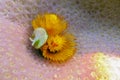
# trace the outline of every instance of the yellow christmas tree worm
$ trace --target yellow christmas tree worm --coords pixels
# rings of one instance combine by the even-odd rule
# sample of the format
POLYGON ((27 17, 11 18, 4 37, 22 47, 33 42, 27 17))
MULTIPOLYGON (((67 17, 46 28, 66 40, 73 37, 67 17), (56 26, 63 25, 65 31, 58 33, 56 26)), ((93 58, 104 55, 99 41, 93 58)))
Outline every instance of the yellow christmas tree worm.
POLYGON ((61 17, 55 14, 51 13, 50 14, 48 13, 44 15, 37 15, 35 19, 32 21, 32 25, 35 30, 36 28, 40 27, 44 28, 47 32, 49 36, 52 35, 50 36, 56 35, 60 33, 66 29, 67 28, 67 24, 65 20, 61 17))
POLYGON ((42 53, 44 57, 50 60, 55 61, 61 62, 65 61, 71 57, 72 57, 75 52, 75 44, 74 39, 76 38, 72 35, 65 32, 64 31, 67 27, 67 22, 61 17, 55 14, 51 13, 49 13, 42 15, 38 15, 34 20, 33 18, 32 25, 34 29, 34 31, 32 37, 30 38, 32 42, 32 46, 37 49, 39 49, 44 53, 42 53))
POLYGON ((61 62, 65 61, 74 55, 75 51, 75 46, 74 37, 71 35, 67 35, 63 34, 65 35, 59 35, 58 37, 58 35, 50 37, 47 41, 47 43, 43 46, 41 50, 43 51, 43 55, 44 57, 53 61, 61 61, 59 62, 63 61, 61 62))

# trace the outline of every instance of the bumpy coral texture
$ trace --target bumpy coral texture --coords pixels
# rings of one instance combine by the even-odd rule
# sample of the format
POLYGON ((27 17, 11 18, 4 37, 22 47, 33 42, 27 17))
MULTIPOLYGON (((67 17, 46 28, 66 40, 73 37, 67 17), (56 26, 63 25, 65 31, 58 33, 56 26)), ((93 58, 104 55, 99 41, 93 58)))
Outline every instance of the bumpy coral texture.
MULTIPOLYGON (((0 0, 0 80, 96 80, 94 76, 94 73, 96 73, 96 65, 95 67, 96 62, 91 58, 94 58, 92 53, 97 52, 97 51, 107 53, 111 53, 119 55, 120 51, 120 15, 119 17, 120 11, 120 1, 118 0, 0 0), (31 34, 33 30, 31 26, 31 22, 34 17, 38 14, 43 14, 47 12, 51 12, 60 15, 64 16, 65 18, 69 23, 69 27, 67 30, 74 34, 77 38, 76 37, 77 45, 77 51, 75 56, 71 59, 65 63, 60 64, 56 64, 49 62, 42 57, 39 51, 37 51, 32 48, 28 39, 31 34)), ((118 73, 114 72, 114 74, 112 74, 115 78, 111 77, 111 80, 117 79, 120 80, 118 73)), ((110 62, 112 63, 111 58, 109 61, 109 58, 107 62, 106 60, 106 64, 110 62)), ((117 63, 120 64, 120 62, 116 60, 113 60, 117 63)), ((113 69, 112 67, 114 67, 112 64, 109 71, 113 69)), ((100 71, 98 74, 102 74, 100 71)), ((118 66, 117 70, 118 68, 119 70, 119 64, 118 66)), ((113 71, 117 69, 113 68, 115 69, 113 71)))

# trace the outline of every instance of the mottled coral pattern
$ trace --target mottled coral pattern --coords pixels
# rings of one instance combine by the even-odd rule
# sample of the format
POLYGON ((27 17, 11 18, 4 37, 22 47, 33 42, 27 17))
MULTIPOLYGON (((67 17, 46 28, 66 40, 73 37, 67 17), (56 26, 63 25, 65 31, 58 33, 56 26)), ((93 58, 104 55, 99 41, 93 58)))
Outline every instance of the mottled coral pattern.
POLYGON ((0 80, 107 80, 105 79, 114 80, 120 80, 119 76, 120 70, 120 65, 119 67, 120 61, 120 57, 119 59, 120 51, 120 18, 119 13, 120 15, 120 1, 118 0, 105 0, 103 1, 97 0, 46 0, 0 0, 0 80), (54 63, 47 60, 43 58, 39 51, 35 50, 31 45, 29 38, 33 30, 31 24, 32 19, 39 13, 45 13, 47 12, 51 12, 64 16, 67 21, 69 22, 69 26, 68 30, 76 36, 77 46, 77 51, 75 55, 73 58, 64 63, 58 64, 60 63, 54 63), (99 52, 106 53, 101 56, 97 53, 95 52, 99 52), (105 73, 103 71, 106 70, 105 73))

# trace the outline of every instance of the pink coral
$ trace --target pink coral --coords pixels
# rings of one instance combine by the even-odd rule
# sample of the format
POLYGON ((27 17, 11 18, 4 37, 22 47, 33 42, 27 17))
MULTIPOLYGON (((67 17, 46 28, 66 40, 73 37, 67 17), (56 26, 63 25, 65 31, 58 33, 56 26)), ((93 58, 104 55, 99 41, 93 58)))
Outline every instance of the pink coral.
POLYGON ((82 0, 0 0, 0 80, 82 80, 86 79, 91 80, 95 80, 93 76, 91 76, 91 72, 94 72, 94 60, 92 60, 93 54, 84 54, 87 53, 93 53, 99 51, 101 51, 107 53, 120 53, 120 29, 119 27, 120 23, 119 13, 120 15, 119 8, 120 10, 119 4, 119 0, 108 0, 97 2, 99 0, 90 0, 86 1, 82 0), (69 26, 70 26, 67 31, 69 31, 74 34, 77 38, 76 37, 77 45, 77 51, 75 56, 70 60, 65 63, 60 64, 49 62, 46 60, 41 56, 40 52, 35 50, 31 47, 29 39, 30 33, 32 33, 31 20, 39 13, 43 14, 46 12, 50 12, 58 14, 64 16, 67 21, 69 22, 69 26))

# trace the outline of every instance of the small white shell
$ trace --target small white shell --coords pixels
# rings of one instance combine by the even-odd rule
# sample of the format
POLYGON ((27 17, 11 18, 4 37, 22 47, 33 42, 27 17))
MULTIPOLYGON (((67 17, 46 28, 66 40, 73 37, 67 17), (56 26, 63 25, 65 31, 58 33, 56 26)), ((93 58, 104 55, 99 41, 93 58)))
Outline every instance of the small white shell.
POLYGON ((48 38, 48 35, 45 29, 43 28, 38 28, 36 29, 35 29, 33 33, 31 38, 30 39, 32 42, 32 46, 33 46, 37 49, 38 49, 45 44, 48 38))

